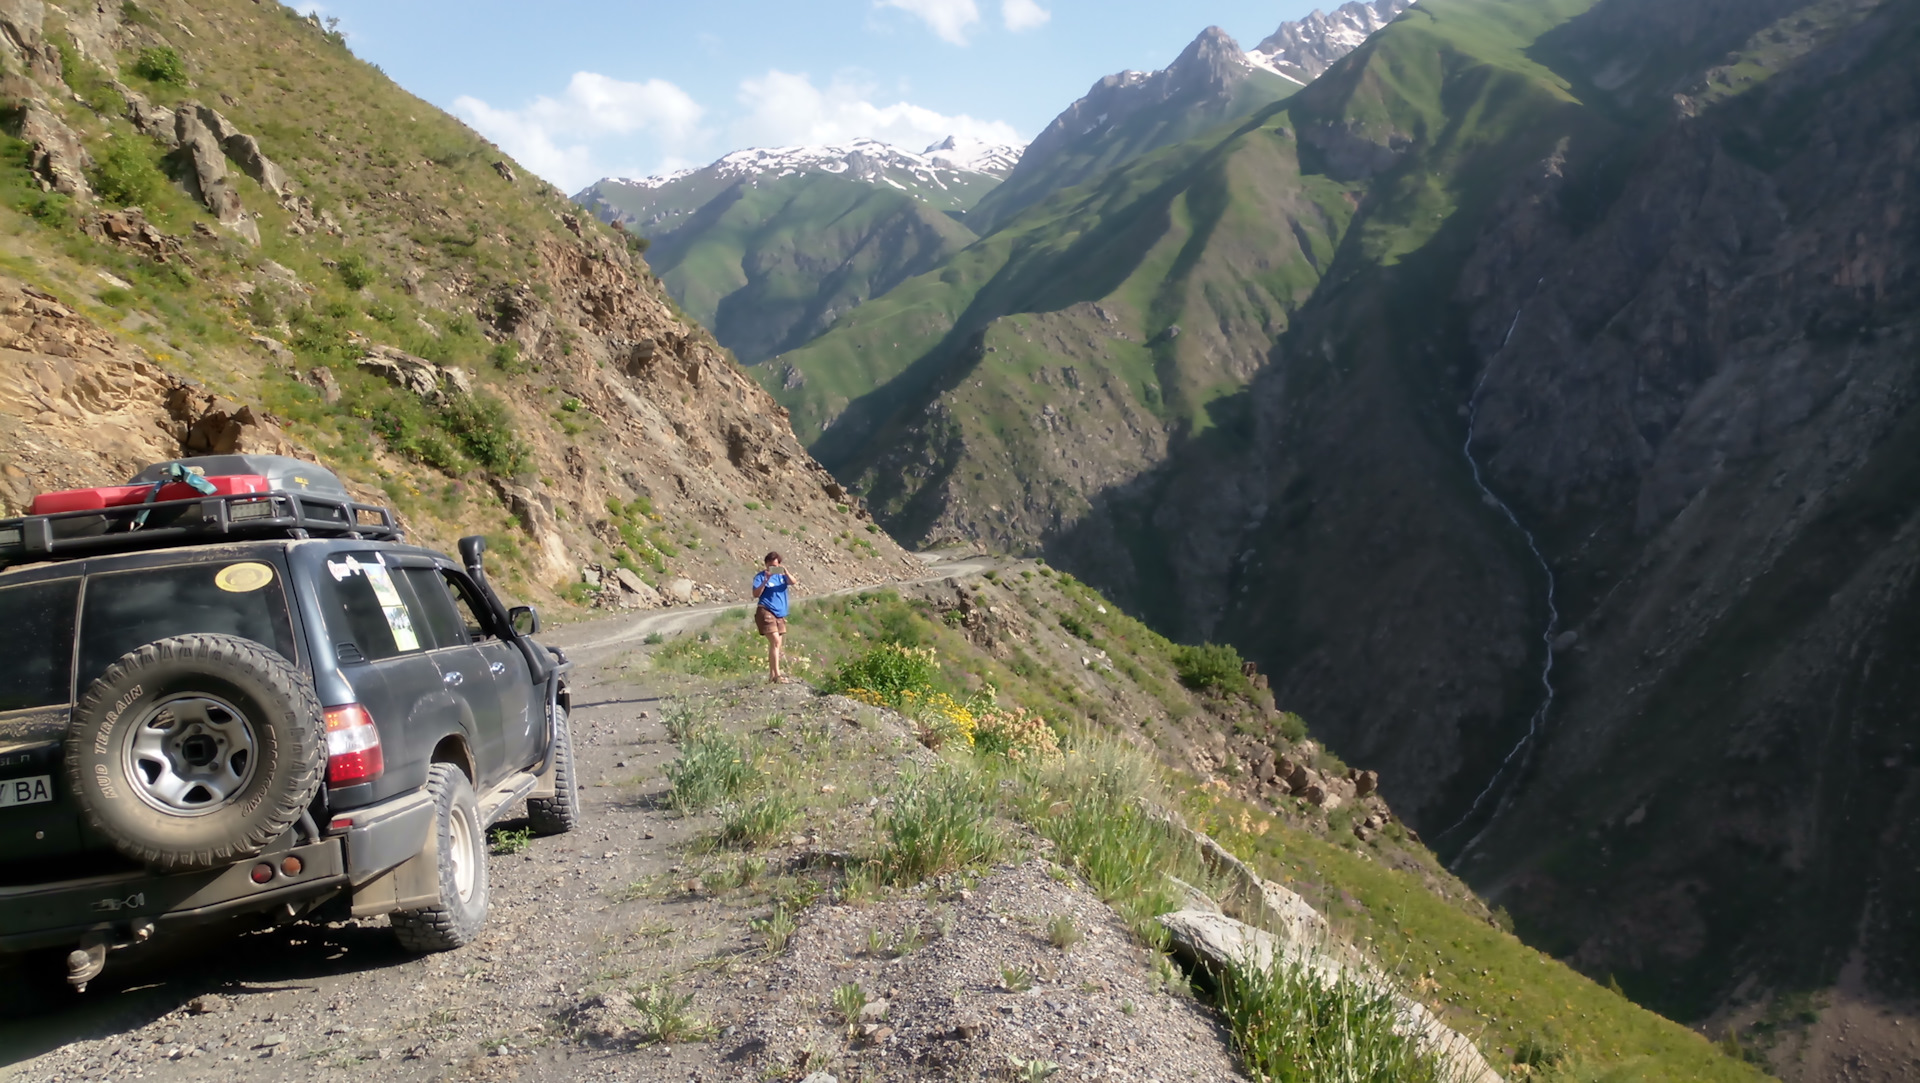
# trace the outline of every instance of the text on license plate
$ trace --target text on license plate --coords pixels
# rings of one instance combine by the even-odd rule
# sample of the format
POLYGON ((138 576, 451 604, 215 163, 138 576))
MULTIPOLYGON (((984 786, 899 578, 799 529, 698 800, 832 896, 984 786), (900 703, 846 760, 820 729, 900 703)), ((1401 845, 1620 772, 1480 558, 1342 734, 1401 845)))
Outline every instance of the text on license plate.
POLYGON ((51 776, 44 775, 22 778, 0 780, 0 808, 33 803, 51 802, 54 796, 51 776))

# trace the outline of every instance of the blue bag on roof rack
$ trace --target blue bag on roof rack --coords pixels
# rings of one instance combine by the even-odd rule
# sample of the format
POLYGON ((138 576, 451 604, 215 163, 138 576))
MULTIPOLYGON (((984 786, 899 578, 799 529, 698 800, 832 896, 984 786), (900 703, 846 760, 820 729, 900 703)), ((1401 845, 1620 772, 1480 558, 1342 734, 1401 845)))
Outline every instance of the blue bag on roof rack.
POLYGON ((26 516, 0 522, 0 565, 248 538, 325 536, 397 541, 403 536, 394 514, 387 508, 355 502, 337 476, 316 464, 281 456, 226 455, 179 459, 151 465, 125 485, 63 491, 36 496, 26 516))

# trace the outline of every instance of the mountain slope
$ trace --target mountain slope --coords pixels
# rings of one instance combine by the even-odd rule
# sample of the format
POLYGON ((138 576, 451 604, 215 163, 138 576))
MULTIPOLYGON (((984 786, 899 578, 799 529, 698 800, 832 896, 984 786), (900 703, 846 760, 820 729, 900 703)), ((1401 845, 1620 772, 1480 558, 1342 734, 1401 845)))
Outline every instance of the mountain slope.
POLYGON ((914 275, 928 270, 976 238, 950 212, 964 211, 1005 176, 1020 152, 951 138, 917 155, 868 139, 841 146, 736 151, 706 168, 638 181, 605 179, 574 196, 603 221, 620 222, 653 241, 648 260, 682 308, 746 363, 754 363, 813 339, 840 314, 914 275))
POLYGON ((856 373, 830 397, 787 396, 812 445, 910 538, 949 532, 1044 550, 1180 639, 1227 638, 1274 672, 1276 693, 1350 759, 1385 769, 1395 805, 1513 911, 1528 934, 1675 1016, 1751 1024, 1798 1078, 1829 1071, 1847 1011, 1889 1011, 1912 996, 1913 702, 1905 667, 1888 663, 1912 615, 1908 419, 1914 315, 1910 167, 1915 109, 1911 5, 1845 1, 1425 0, 1302 92, 1230 133, 1176 145, 1041 204, 935 271, 863 307, 789 361, 807 371, 856 373), (1192 182, 1256 142, 1298 171, 1270 191, 1210 181, 1234 230, 1195 231, 1166 268, 1229 268, 1201 291, 1212 311, 1287 297, 1274 327, 1230 323, 1200 357, 1262 359, 1240 384, 1210 398, 1182 376, 1179 344, 1215 335, 1211 322, 1129 323, 1121 283, 1164 279, 1133 255, 1182 228, 1192 182), (1321 245, 1274 245, 1304 198, 1351 214, 1326 216, 1329 257, 1286 295, 1260 277, 1321 245), (1790 1020, 1805 997, 1833 997, 1835 1012, 1809 1030, 1790 1020), (1279 258, 1249 267, 1225 258, 1242 234, 1279 258), (1128 257, 1070 263, 1054 236, 1128 257))
POLYGON ((1415 0, 1351 0, 1327 14, 1317 10, 1300 20, 1284 23, 1249 54, 1254 61, 1304 85, 1319 77, 1335 62, 1357 47, 1411 6, 1415 0))
POLYGON ((905 557, 856 522, 842 491, 795 443, 776 406, 666 296, 614 231, 576 218, 561 193, 524 175, 464 126, 396 87, 318 23, 276 6, 216 0, 205 4, 19 5, 0 13, 12 121, 0 165, 9 359, 0 368, 0 513, 16 512, 37 490, 124 480, 147 461, 196 450, 278 449, 319 456, 370 498, 397 506, 413 536, 445 548, 461 533, 489 534, 502 583, 522 597, 587 599, 583 565, 624 566, 640 589, 598 591, 627 605, 744 594, 740 569, 776 543, 813 566, 818 583, 883 579, 905 557), (749 504, 790 508, 793 519, 770 525, 749 504), (781 534, 806 523, 811 541, 781 534))
POLYGON ((1254 63, 1224 31, 1209 26, 1166 68, 1150 73, 1127 71, 1105 77, 1052 121, 1029 145, 1005 182, 987 194, 966 215, 967 224, 982 236, 992 231, 1050 193, 1078 185, 1153 150, 1180 141, 1285 97, 1299 87, 1295 81, 1254 63))

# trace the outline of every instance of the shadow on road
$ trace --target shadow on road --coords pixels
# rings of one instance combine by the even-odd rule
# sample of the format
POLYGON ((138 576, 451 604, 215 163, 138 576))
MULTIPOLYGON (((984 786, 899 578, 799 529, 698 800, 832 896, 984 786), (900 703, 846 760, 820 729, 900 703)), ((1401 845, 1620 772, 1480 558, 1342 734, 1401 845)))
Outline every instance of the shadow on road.
MULTIPOLYGON (((70 992, 58 972, 0 974, 0 1065, 15 1064, 81 1039, 101 1037, 143 1026, 184 1007, 203 994, 219 994, 237 1001, 228 1009, 239 1018, 252 1018, 247 998, 277 991, 309 989, 317 979, 393 966, 420 958, 401 949, 385 926, 295 925, 234 935, 233 928, 212 928, 176 935, 149 947, 116 953, 110 968, 81 995, 70 992)), ((31 960, 55 972, 60 959, 48 956, 31 960)))

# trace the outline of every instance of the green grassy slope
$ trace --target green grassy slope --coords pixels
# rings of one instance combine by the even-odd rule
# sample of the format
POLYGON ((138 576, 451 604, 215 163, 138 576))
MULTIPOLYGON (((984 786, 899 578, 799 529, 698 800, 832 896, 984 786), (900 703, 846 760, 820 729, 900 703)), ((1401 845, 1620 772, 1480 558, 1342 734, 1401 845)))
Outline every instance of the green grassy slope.
POLYGON ((952 218, 912 195, 887 186, 829 174, 810 174, 734 186, 694 212, 680 227, 660 237, 649 251, 649 261, 683 308, 745 362, 753 363, 812 338, 841 313, 936 265, 976 238, 952 218))
MULTIPOLYGON (((1329 916, 1338 934, 1368 951, 1404 988, 1478 1043, 1495 1068, 1512 1079, 1633 1083, 1760 1080, 1765 1076, 1703 1039, 1517 940, 1490 910, 1419 845, 1397 830, 1362 843, 1339 816, 1316 816, 1286 797, 1271 807, 1222 793, 1230 788, 1170 765, 1162 777, 1180 812, 1274 881, 1285 884, 1329 916)), ((1073 577, 1043 566, 1024 566, 971 582, 976 614, 995 609, 989 637, 942 592, 905 597, 883 592, 796 603, 789 638, 815 684, 880 641, 932 649, 941 666, 934 687, 963 699, 991 684, 999 704, 1042 713, 1069 749, 1117 737, 1158 751, 1164 764, 1184 765, 1215 729, 1279 743, 1266 724, 1267 711, 1233 696, 1205 696, 1179 684, 1176 646, 1073 577), (1095 649, 1107 651, 1115 665, 1106 670, 1076 665, 1073 655, 1095 649)), ((710 634, 670 641, 658 650, 657 665, 717 678, 755 678, 765 654, 746 623, 727 620, 710 634)))

